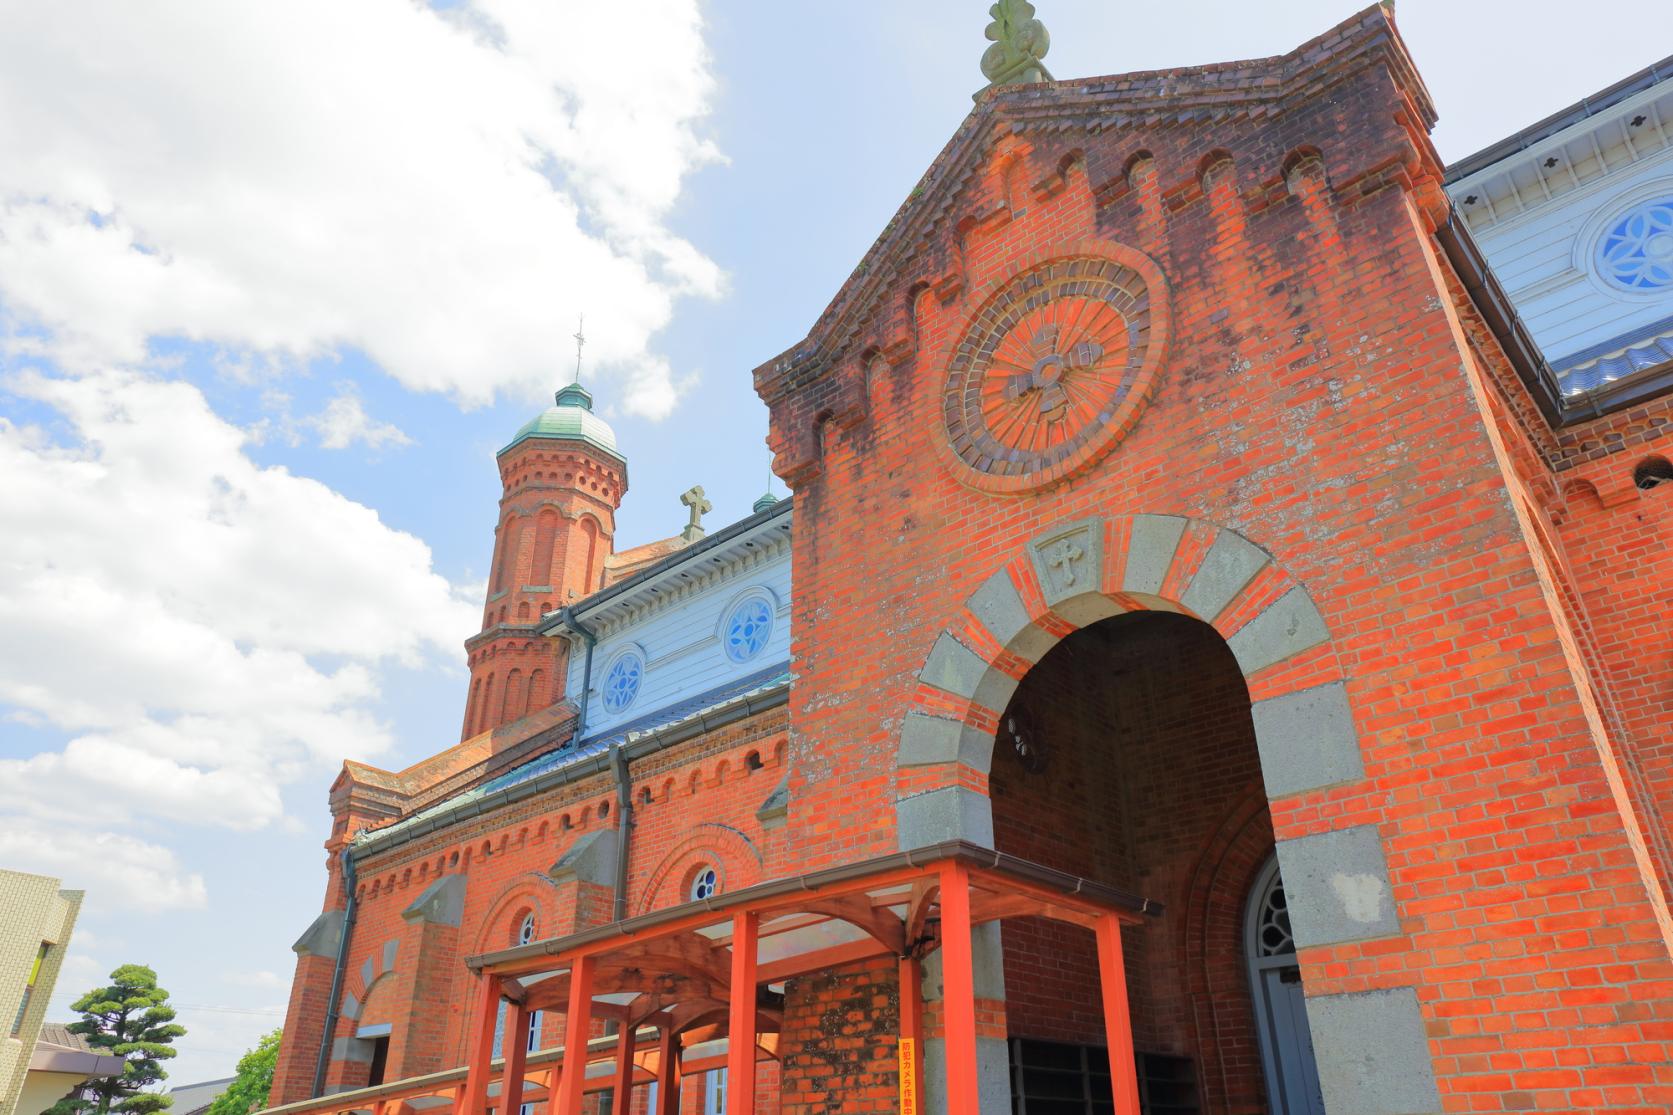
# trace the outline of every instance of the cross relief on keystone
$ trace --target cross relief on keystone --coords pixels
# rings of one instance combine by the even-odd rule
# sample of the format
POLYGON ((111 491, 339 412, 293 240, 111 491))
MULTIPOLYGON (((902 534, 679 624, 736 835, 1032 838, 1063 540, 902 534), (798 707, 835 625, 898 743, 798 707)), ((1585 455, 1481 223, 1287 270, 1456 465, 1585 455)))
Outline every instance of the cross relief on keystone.
POLYGON ((1047 559, 1049 565, 1060 579, 1062 587, 1071 587, 1077 582, 1074 564, 1085 556, 1083 551, 1070 540, 1065 539, 1054 546, 1047 559))

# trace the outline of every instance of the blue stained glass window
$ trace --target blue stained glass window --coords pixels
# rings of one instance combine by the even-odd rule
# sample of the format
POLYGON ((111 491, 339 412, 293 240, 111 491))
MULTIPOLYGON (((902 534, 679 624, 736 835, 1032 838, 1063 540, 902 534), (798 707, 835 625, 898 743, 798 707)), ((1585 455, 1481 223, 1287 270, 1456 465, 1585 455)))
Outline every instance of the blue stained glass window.
POLYGON ((1649 201, 1634 207, 1609 226, 1598 246, 1598 264, 1603 274, 1616 285, 1633 291, 1653 291, 1673 288, 1673 196, 1649 201))
POLYGON ((629 652, 618 657, 609 668, 603 684, 602 700, 606 711, 613 714, 622 712, 632 704, 638 693, 643 674, 643 664, 637 653, 629 652))
POLYGON ((751 596, 740 602, 733 608, 726 621, 724 640, 726 654, 733 662, 744 662, 756 656, 766 645, 772 631, 774 616, 770 600, 760 596, 751 596))
POLYGON ((700 901, 712 897, 718 891, 718 880, 716 871, 711 867, 707 867, 700 869, 693 880, 691 890, 691 900, 700 901))

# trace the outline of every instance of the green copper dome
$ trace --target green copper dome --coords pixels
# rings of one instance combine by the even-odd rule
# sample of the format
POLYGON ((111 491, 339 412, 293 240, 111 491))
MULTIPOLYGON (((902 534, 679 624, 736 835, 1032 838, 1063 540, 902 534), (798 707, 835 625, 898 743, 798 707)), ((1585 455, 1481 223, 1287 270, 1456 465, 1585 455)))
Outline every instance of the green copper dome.
POLYGON ((583 442, 616 458, 625 461, 617 447, 615 435, 609 424, 592 412, 592 395, 577 382, 560 389, 555 396, 555 405, 545 410, 520 428, 512 441, 498 452, 502 455, 527 439, 538 438, 583 442))

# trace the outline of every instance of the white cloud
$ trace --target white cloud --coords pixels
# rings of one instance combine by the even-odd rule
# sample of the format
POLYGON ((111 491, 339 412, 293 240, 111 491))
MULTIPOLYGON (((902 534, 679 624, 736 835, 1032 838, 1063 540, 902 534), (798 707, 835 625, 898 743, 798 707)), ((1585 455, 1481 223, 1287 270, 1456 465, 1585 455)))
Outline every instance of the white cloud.
POLYGON ((153 338, 181 337, 222 346, 227 367, 269 366, 357 347, 405 385, 477 403, 503 391, 534 397, 560 375, 577 311, 588 314, 589 358, 619 378, 618 397, 634 413, 666 415, 685 381, 648 347, 679 297, 719 295, 721 271, 667 224, 687 174, 719 156, 700 130, 714 92, 697 0, 637 0, 558 4, 543 0, 482 0, 445 14, 406 0, 304 0, 282 5, 167 3, 115 6, 67 1, 7 4, 0 53, 0 279, 12 350, 41 351, 74 370, 142 360, 153 338))
POLYGON ((119 910, 158 911, 204 907, 207 899, 202 876, 184 870, 170 849, 118 833, 80 830, 72 827, 36 825, 21 819, 12 819, 0 828, 0 861, 9 867, 52 875, 63 880, 65 888, 86 890, 84 913, 119 910))
POLYGON ((7 381, 11 393, 52 409, 76 432, 72 444, 59 444, 41 428, 0 419, 0 578, 0 702, 72 736, 62 749, 0 762, 0 810, 46 823, 68 820, 88 800, 98 801, 104 826, 151 817, 240 829, 260 828, 282 818, 281 787, 320 764, 377 753, 389 740, 373 711, 380 664, 450 662, 477 614, 432 566, 424 543, 381 522, 376 513, 311 480, 253 462, 242 449, 247 435, 216 416, 195 386, 109 370, 71 378, 31 373, 7 381))
POLYGON ((306 424, 317 432, 321 447, 328 449, 347 449, 358 442, 374 450, 390 446, 412 445, 412 439, 395 425, 376 420, 367 415, 352 384, 341 384, 336 394, 321 413, 306 420, 306 424))

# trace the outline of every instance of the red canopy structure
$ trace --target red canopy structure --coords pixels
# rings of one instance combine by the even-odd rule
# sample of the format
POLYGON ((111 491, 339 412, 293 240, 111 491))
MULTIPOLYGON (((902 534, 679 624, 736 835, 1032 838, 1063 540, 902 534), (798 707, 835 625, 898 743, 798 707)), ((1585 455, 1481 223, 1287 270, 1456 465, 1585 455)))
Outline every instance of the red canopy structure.
POLYGON ((470 958, 466 963, 478 973, 467 1067, 274 1108, 273 1115, 390 1115, 403 1103, 417 1111, 471 1115, 514 1112, 525 1102, 550 1101, 552 1115, 580 1115, 584 1094, 611 1088, 617 1115, 630 1112, 634 1088, 657 1082, 657 1115, 678 1113, 681 1078, 725 1065, 728 1112, 755 1112, 756 1061, 778 1057, 782 982, 888 955, 899 961, 902 1110, 913 1110, 921 1090, 924 1014, 919 965, 928 953, 941 949, 944 998, 941 1033, 946 1045, 946 1093, 949 1112, 977 1111, 977 1020, 972 935, 975 926, 1004 918, 1039 917, 1078 925, 1095 932, 1116 1111, 1139 1115, 1120 927, 1161 911, 1157 905, 1117 889, 959 840, 767 883, 577 933, 470 958), (522 1041, 508 1041, 504 1058, 492 1057, 500 1001, 509 1003, 504 1034, 524 1034, 534 1010, 565 1015, 565 1047, 528 1054, 522 1041), (587 1039, 594 1019, 617 1023, 615 1036, 587 1039))

